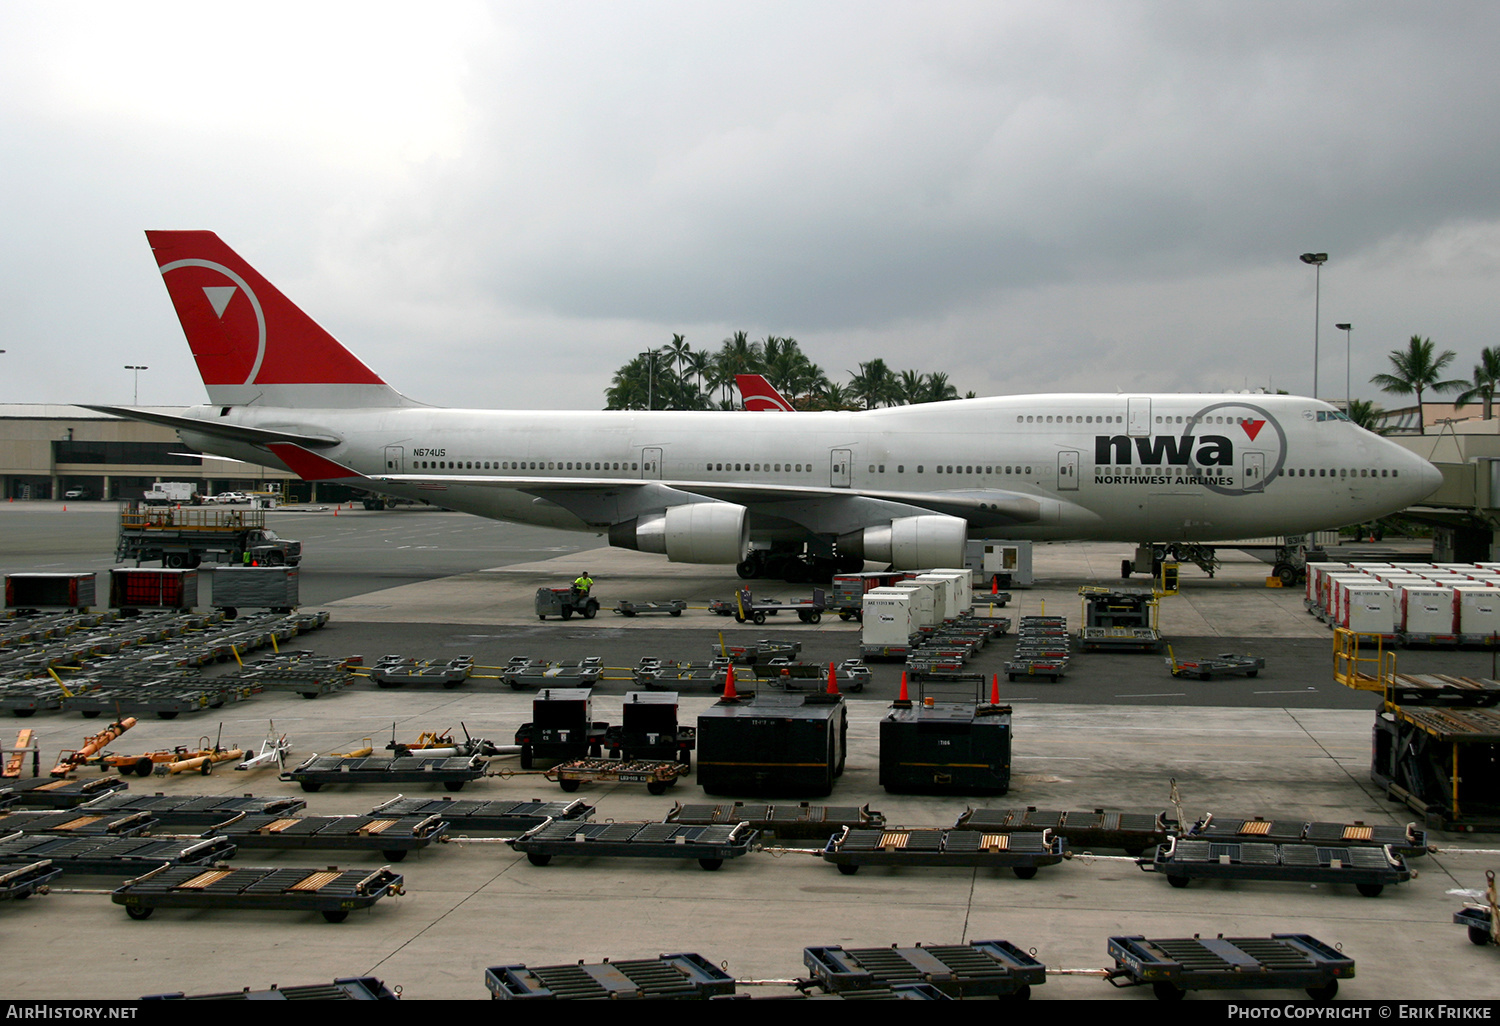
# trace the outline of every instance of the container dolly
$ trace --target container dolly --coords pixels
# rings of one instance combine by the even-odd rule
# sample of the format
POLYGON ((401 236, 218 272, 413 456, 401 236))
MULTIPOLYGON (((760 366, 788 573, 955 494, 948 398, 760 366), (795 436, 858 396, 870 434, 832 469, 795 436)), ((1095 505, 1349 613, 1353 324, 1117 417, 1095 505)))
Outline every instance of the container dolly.
POLYGON ((675 617, 680 617, 682 613, 688 606, 685 599, 676 599, 663 601, 633 602, 629 600, 620 599, 612 612, 631 618, 640 615, 665 614, 675 617))
POLYGON ((43 858, 52 860, 62 872, 109 875, 135 872, 145 868, 172 865, 194 866, 234 856, 235 846, 223 838, 197 839, 171 839, 136 837, 78 837, 16 833, 0 840, 0 864, 31 863, 43 858))
POLYGON ((374 977, 337 978, 330 984, 320 984, 285 987, 274 985, 268 990, 251 991, 248 987, 236 992, 194 995, 187 995, 183 992, 167 993, 142 996, 141 1001, 204 1000, 216 1001, 225 1000, 316 1000, 323 1001, 346 1000, 398 1000, 401 996, 401 988, 389 989, 382 980, 374 977))
POLYGON ((601 657, 595 656, 585 657, 575 664, 537 660, 530 657, 518 656, 511 658, 499 675, 501 681, 513 689, 552 687, 591 687, 602 676, 604 668, 601 657))
POLYGON ((294 769, 282 772, 279 777, 283 782, 298 782, 305 792, 317 792, 326 784, 366 784, 389 785, 399 783, 440 783, 449 791, 460 791, 464 784, 486 775, 486 764, 483 757, 423 758, 419 756, 397 757, 347 757, 314 755, 294 769))
POLYGON ((324 870, 308 868, 240 868, 163 866, 128 881, 111 893, 111 901, 124 907, 131 920, 147 920, 157 908, 316 911, 330 924, 344 921, 350 911, 369 907, 385 896, 403 894, 403 878, 386 867, 370 872, 362 870, 340 872, 335 866, 324 870))
POLYGON ((485 972, 485 984, 494 1000, 508 999, 531 1000, 678 999, 706 1000, 735 994, 735 981, 720 968, 696 953, 661 954, 657 959, 611 960, 593 964, 577 963, 533 968, 522 964, 488 967, 485 972))
POLYGON ((1228 653, 1191 660, 1178 661, 1169 644, 1167 663, 1173 677, 1195 677, 1203 682, 1215 675, 1241 675, 1254 679, 1265 666, 1265 658, 1228 653))
POLYGON ((1117 966, 1104 977, 1116 988, 1150 984, 1159 1000, 1179 1000, 1187 990, 1226 989, 1303 989, 1316 1001, 1331 1001, 1337 993, 1339 980, 1355 977, 1355 962, 1338 950, 1306 934, 1274 934, 1269 938, 1191 938, 1151 940, 1139 935, 1109 937, 1108 949, 1117 966))
POLYGON ((439 816, 455 829, 491 832, 524 832, 551 820, 557 822, 582 822, 591 818, 596 810, 580 800, 571 801, 455 799, 446 796, 430 799, 399 796, 372 808, 370 816, 439 816))
POLYGON ((837 866, 842 875, 854 875, 863 865, 893 866, 1009 868, 1018 879, 1027 880, 1035 877, 1040 867, 1060 863, 1067 855, 1063 840, 1046 831, 1037 833, 987 834, 964 830, 889 828, 878 830, 846 830, 830 838, 821 853, 825 861, 837 866))
POLYGON ((44 859, 8 871, 0 872, 0 900, 23 900, 33 894, 45 894, 49 892, 48 882, 63 872, 50 860, 44 859))
POLYGON ((1134 856, 1165 842, 1169 835, 1169 825, 1164 813, 1146 814, 1111 812, 1096 808, 1090 812, 1039 810, 1035 806, 1022 809, 967 809, 955 822, 953 829, 996 833, 1050 831, 1064 839, 1071 850, 1084 851, 1100 848, 1120 849, 1134 856))
POLYGON ((1221 843, 1175 837, 1157 848, 1153 857, 1137 861, 1143 871, 1162 873, 1174 888, 1185 888, 1193 878, 1353 884, 1362 896, 1376 898, 1387 885, 1407 882, 1412 876, 1404 858, 1387 847, 1336 847, 1307 844, 1221 843))
POLYGON ((421 661, 396 655, 386 655, 370 669, 369 678, 381 688, 393 688, 408 685, 439 684, 446 689, 456 688, 471 677, 474 665, 474 657, 470 655, 457 656, 443 665, 431 660, 421 661))
POLYGON ((928 983, 950 999, 993 997, 1027 1000, 1032 987, 1046 983, 1046 966, 1016 945, 1001 939, 958 945, 918 945, 911 947, 848 949, 838 946, 804 948, 804 963, 814 976, 811 982, 829 993, 843 994, 885 990, 898 986, 928 983))
POLYGON ((883 829, 886 820, 883 815, 866 806, 821 806, 802 802, 794 805, 754 804, 736 802, 731 804, 676 804, 665 818, 665 822, 689 825, 711 825, 746 822, 763 834, 774 834, 778 840, 800 839, 822 841, 846 829, 883 829))
POLYGON ((569 793, 577 791, 582 784, 597 781, 644 784, 651 795, 658 796, 663 794, 689 772, 689 766, 678 761, 598 758, 586 758, 564 762, 549 769, 544 774, 547 780, 557 782, 563 791, 569 793))
POLYGON ((526 854, 532 865, 545 867, 554 856, 629 857, 696 859, 703 870, 718 870, 725 860, 743 856, 757 846, 759 834, 746 823, 710 826, 690 826, 668 823, 619 822, 611 823, 549 823, 541 825, 509 841, 514 850, 526 854))
POLYGON ((449 824, 436 814, 425 817, 336 816, 287 817, 267 816, 246 816, 212 828, 211 834, 228 838, 240 849, 377 851, 386 862, 402 862, 411 851, 420 850, 445 839, 449 824))
POLYGON ((767 615, 783 611, 795 612, 802 623, 817 624, 821 622, 821 614, 827 607, 825 592, 821 589, 814 589, 812 598, 783 603, 774 600, 754 601, 750 587, 741 587, 736 594, 734 616, 738 623, 751 621, 758 625, 764 624, 767 615))

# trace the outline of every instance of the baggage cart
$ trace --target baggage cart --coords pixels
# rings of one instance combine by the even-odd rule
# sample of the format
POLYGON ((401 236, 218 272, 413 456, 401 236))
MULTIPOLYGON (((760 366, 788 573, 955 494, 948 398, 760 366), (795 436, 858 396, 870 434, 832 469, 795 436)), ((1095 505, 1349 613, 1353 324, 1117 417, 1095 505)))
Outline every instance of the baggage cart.
POLYGON ((21 612, 34 612, 46 608, 63 608, 85 613, 96 604, 96 575, 92 573, 12 573, 5 576, 5 608, 21 612))
MULTIPOLYGON (((753 686, 789 691, 825 691, 831 664, 791 662, 778 657, 766 663, 759 663, 751 667, 753 686)), ((861 693, 871 679, 871 673, 861 658, 851 658, 833 667, 836 684, 840 692, 861 693)))
POLYGON ((127 874, 163 864, 195 866, 234 856, 235 846, 224 838, 198 839, 166 839, 143 837, 83 837, 23 834, 18 832, 0 840, 0 865, 26 864, 49 858, 63 873, 102 874, 127 874))
POLYGON ((529 657, 513 657, 500 672, 500 680, 513 689, 541 687, 592 687, 603 673, 602 658, 596 656, 586 657, 574 665, 533 659, 529 657))
POLYGON ((1030 682, 1044 677, 1053 683, 1059 682, 1068 670, 1069 660, 1065 657, 1042 655, 1031 656, 1018 654, 1004 664, 1009 682, 1014 682, 1023 678, 1030 682))
POLYGON ((815 588, 811 598, 783 602, 773 599, 755 601, 750 588, 746 586, 738 590, 733 614, 737 622, 743 623, 749 621, 759 625, 764 623, 767 616, 783 611, 795 612, 800 622, 808 624, 821 623, 821 614, 827 607, 825 592, 815 588))
POLYGON ((51 834, 73 836, 115 836, 134 837, 156 827, 159 823, 147 813, 94 814, 75 809, 64 811, 0 811, 0 836, 6 836, 17 830, 32 834, 51 834))
POLYGON ((330 984, 303 985, 287 987, 274 985, 268 990, 251 991, 248 987, 236 992, 193 995, 189 996, 182 992, 145 995, 140 1000, 207 1000, 211 1001, 230 1000, 288 1000, 338 1001, 343 1000, 399 1000, 400 988, 393 991, 376 977, 337 978, 330 984))
POLYGON ((1028 999, 1031 987, 1046 983, 1046 966, 1012 943, 1000 939, 958 945, 919 945, 907 948, 897 947, 846 949, 841 946, 804 948, 804 961, 815 983, 828 993, 852 994, 926 982, 951 999, 990 997, 1028 999))
POLYGON ((889 827, 881 830, 845 830, 829 839, 822 852, 825 861, 837 866, 842 875, 854 875, 862 866, 915 867, 967 867, 1011 870, 1018 879, 1026 880, 1035 877, 1039 868, 1060 863, 1066 856, 1063 840, 1047 832, 987 834, 965 830, 923 829, 889 827))
POLYGON ((319 912, 328 923, 345 921, 350 911, 371 907, 384 896, 403 894, 403 878, 386 867, 374 871, 300 868, 218 868, 164 866, 127 882, 112 892, 111 901, 123 906, 132 920, 147 920, 157 908, 310 911, 319 912))
POLYGON ((64 779, 42 777, 26 779, 11 779, 4 782, 4 789, 14 794, 19 805, 32 808, 44 808, 61 809, 73 808, 108 794, 128 788, 128 783, 117 777, 98 777, 86 780, 64 779))
POLYGON ((468 655, 455 657, 441 664, 433 660, 420 661, 395 655, 386 655, 371 668, 370 679, 381 688, 392 688, 410 685, 438 684, 447 689, 455 688, 464 683, 472 673, 474 665, 474 656, 468 655))
POLYGON ((685 1000, 704 1000, 735 994, 735 981, 720 968, 696 953, 678 953, 647 960, 607 960, 601 963, 586 964, 581 961, 562 965, 532 968, 522 964, 488 967, 485 972, 485 984, 493 999, 548 1000, 678 999, 685 1000))
POLYGON ((1117 966, 1105 976, 1115 987, 1150 984, 1159 1000, 1178 1000, 1189 990, 1226 989, 1304 989, 1314 1000, 1329 1001, 1336 996, 1339 980, 1355 977, 1355 962, 1334 948, 1306 934, 1274 934, 1269 938, 1216 938, 1148 939, 1140 935, 1109 937, 1108 949, 1117 966))
POLYGON ((1064 840, 1070 850, 1077 852, 1103 848, 1121 849, 1134 856, 1165 842, 1169 835, 1169 826, 1164 814, 1143 814, 1112 812, 1096 809, 1088 812, 1042 810, 1035 807, 1021 809, 969 809, 958 818, 952 829, 997 833, 1050 831, 1064 840))
POLYGON ((403 861, 409 852, 422 849, 445 838, 448 824, 437 815, 398 817, 348 815, 299 817, 291 816, 248 815, 213 828, 210 834, 230 839, 239 850, 261 849, 332 850, 378 852, 386 862, 403 861))
POLYGON ((801 641, 780 641, 768 639, 760 639, 752 644, 744 645, 726 645, 721 639, 719 643, 711 646, 711 655, 716 660, 723 658, 729 660, 737 665, 752 665, 778 658, 796 660, 800 654, 802 645, 801 641))
POLYGON ((714 691, 722 691, 730 663, 729 659, 715 659, 707 663, 677 663, 667 662, 655 657, 642 657, 640 663, 632 669, 632 675, 635 683, 648 689, 664 689, 681 690, 699 688, 714 691))
POLYGON ((172 830, 210 828, 243 816, 265 815, 281 817, 295 814, 306 808, 306 799, 290 796, 227 796, 147 794, 122 789, 95 799, 76 811, 97 815, 135 813, 149 814, 153 820, 172 830))
POLYGON ((14 869, 0 870, 0 900, 22 900, 34 894, 44 894, 48 892, 48 882, 63 872, 50 860, 44 859, 14 869))
POLYGON ((1427 852, 1427 834, 1413 823, 1403 827, 1391 824, 1312 822, 1297 820, 1268 820, 1261 817, 1238 817, 1207 814, 1180 834, 1189 838, 1216 841, 1246 840, 1273 843, 1312 843, 1325 847, 1336 846, 1388 847, 1407 858, 1423 857, 1427 852))
POLYGON ((612 823, 546 823, 510 841, 514 850, 525 854, 533 865, 546 866, 555 856, 667 858, 672 859, 696 859, 703 870, 718 870, 725 860, 741 857, 756 848, 759 836, 748 824, 693 826, 665 823, 616 822, 612 823))

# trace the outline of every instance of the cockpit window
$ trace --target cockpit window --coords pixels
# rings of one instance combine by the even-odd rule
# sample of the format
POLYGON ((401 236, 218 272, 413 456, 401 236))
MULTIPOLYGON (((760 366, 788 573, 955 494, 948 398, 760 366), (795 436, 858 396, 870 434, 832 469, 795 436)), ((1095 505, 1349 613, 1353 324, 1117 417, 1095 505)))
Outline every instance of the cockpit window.
POLYGON ((1320 410, 1316 412, 1316 419, 1318 422, 1331 421, 1349 421, 1350 419, 1346 413, 1335 410, 1320 410))

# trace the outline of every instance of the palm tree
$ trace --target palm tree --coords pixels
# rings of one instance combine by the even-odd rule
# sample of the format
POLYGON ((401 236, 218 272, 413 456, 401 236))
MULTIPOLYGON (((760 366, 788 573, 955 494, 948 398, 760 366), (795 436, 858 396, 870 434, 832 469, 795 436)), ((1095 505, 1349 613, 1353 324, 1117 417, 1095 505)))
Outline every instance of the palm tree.
POLYGON ((1487 347, 1481 353, 1481 362, 1475 366, 1471 387, 1459 394, 1455 399, 1455 410, 1476 399, 1481 399, 1483 403, 1483 419, 1488 420, 1492 418, 1494 398, 1497 390, 1500 390, 1500 347, 1487 347))
POLYGON ((727 391, 737 374, 759 373, 762 371, 763 351, 761 343, 750 343, 747 332, 737 331, 731 337, 724 340, 716 357, 716 362, 721 387, 725 389, 725 398, 727 402, 727 391))
POLYGON ((692 351, 690 345, 685 341, 685 337, 681 334, 674 333, 672 340, 662 351, 666 364, 681 373, 692 351))
POLYGON ((1434 357, 1434 347, 1431 340, 1413 334, 1406 350, 1392 350, 1389 355, 1394 373, 1373 375, 1370 381, 1388 393, 1404 395, 1415 394, 1418 413, 1419 433, 1426 434, 1422 410, 1423 396, 1426 389, 1441 392, 1463 387, 1468 383, 1460 379, 1439 380, 1439 375, 1456 354, 1449 349, 1434 357))
POLYGON ((1351 400, 1346 412, 1349 419, 1358 426, 1377 434, 1384 434, 1390 429, 1380 424, 1381 408, 1371 400, 1351 400))
POLYGON ((864 403, 866 409, 899 401, 899 383, 897 378, 881 358, 859 364, 859 371, 852 377, 848 387, 855 397, 864 403))

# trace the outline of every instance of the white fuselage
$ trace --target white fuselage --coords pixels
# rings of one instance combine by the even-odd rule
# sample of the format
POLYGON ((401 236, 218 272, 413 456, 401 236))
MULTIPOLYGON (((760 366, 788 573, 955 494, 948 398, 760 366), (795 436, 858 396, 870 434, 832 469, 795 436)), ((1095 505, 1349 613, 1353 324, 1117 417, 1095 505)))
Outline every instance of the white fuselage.
MULTIPOLYGON (((600 529, 544 496, 575 481, 580 488, 649 480, 686 492, 743 503, 751 509, 751 537, 787 537, 788 524, 837 532, 869 513, 830 514, 843 495, 946 512, 968 519, 970 535, 1041 539, 1189 541, 1300 533, 1372 519, 1416 503, 1441 483, 1437 471, 1419 457, 1347 421, 1326 403, 1294 396, 1246 394, 1128 395, 1061 394, 987 398, 845 413, 644 412, 547 412, 458 410, 418 407, 370 409, 196 408, 188 416, 254 427, 317 430, 344 440, 317 452, 370 478, 360 486, 492 518, 571 529, 600 529)), ((205 450, 262 464, 278 462, 260 448, 185 430, 183 438, 205 450)))

